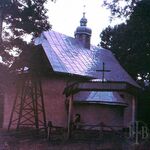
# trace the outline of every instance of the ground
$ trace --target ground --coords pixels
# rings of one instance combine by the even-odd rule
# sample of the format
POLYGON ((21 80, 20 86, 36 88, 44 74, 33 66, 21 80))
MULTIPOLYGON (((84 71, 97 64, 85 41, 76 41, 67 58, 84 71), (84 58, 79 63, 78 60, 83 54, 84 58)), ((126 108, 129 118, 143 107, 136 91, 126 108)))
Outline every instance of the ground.
POLYGON ((11 131, 9 132, 5 130, 0 130, 0 150, 149 150, 150 145, 147 141, 145 145, 144 143, 144 149, 142 144, 137 146, 127 140, 123 137, 119 135, 110 134, 106 134, 101 137, 96 137, 96 135, 88 137, 90 135, 86 135, 88 138, 81 136, 77 135, 71 138, 70 140, 66 141, 64 137, 58 138, 51 137, 51 140, 49 141, 41 135, 37 137, 33 133, 27 134, 27 132, 21 132, 11 131))

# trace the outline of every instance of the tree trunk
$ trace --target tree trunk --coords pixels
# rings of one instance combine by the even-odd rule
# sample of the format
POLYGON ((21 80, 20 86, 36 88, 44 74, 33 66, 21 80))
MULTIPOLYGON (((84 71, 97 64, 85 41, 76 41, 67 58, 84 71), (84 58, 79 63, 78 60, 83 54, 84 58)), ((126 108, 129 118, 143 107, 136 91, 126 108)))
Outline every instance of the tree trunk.
POLYGON ((2 41, 2 30, 3 18, 3 8, 1 8, 0 11, 0 45, 2 41))

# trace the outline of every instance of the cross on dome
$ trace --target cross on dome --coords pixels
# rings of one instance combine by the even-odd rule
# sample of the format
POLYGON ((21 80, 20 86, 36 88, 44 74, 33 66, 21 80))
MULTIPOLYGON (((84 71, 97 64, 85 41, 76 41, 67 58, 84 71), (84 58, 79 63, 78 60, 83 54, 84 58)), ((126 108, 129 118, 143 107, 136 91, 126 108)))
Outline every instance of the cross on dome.
POLYGON ((82 6, 84 7, 83 16, 80 21, 80 26, 86 26, 87 24, 87 20, 85 16, 86 13, 85 10, 86 5, 82 6))
POLYGON ((85 17, 85 12, 83 12, 83 16, 80 21, 80 26, 86 26, 87 24, 87 19, 85 17))

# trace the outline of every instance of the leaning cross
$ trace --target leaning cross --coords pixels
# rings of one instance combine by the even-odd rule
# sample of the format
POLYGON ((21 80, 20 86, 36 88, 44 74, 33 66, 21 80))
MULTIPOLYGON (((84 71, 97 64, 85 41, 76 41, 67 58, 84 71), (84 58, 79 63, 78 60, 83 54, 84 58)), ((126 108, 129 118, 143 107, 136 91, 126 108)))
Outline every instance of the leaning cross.
POLYGON ((105 76, 105 72, 110 72, 112 70, 105 70, 105 63, 103 61, 103 65, 102 68, 103 66, 102 70, 95 70, 98 72, 102 72, 102 82, 104 82, 105 76))

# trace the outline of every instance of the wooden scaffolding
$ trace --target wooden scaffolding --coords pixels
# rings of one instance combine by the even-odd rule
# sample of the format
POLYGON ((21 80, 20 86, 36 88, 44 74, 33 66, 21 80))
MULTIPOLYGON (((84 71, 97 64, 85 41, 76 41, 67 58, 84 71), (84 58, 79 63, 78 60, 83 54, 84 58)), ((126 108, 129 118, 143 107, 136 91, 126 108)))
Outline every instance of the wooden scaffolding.
POLYGON ((44 104, 42 87, 40 77, 32 73, 22 73, 18 75, 17 84, 17 90, 12 110, 8 127, 8 129, 9 131, 12 126, 12 128, 16 128, 17 130, 21 128, 34 128, 38 131, 42 129, 44 129, 46 133, 47 132, 46 123, 46 118, 44 104))

